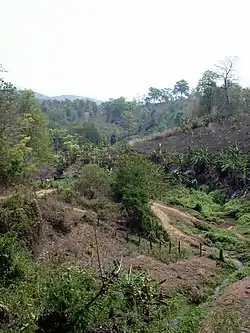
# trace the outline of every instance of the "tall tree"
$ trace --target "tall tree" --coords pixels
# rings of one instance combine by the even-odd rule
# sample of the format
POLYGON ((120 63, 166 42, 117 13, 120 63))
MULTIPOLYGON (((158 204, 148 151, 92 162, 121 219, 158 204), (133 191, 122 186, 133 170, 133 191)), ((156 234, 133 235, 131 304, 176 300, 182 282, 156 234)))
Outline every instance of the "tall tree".
POLYGON ((167 102, 171 101, 173 97, 172 92, 173 91, 169 88, 164 88, 162 89, 161 90, 161 96, 160 98, 162 102, 167 102))
POLYGON ((250 113, 250 88, 248 87, 244 88, 243 88, 241 92, 241 101, 243 109, 243 112, 248 113, 250 113))
POLYGON ((154 87, 150 87, 149 90, 148 94, 146 98, 146 101, 156 103, 156 102, 160 102, 162 97, 162 90, 154 87))
POLYGON ((177 95, 180 95, 182 99, 183 96, 188 96, 189 89, 189 85, 187 81, 183 79, 181 80, 176 82, 175 86, 174 87, 173 93, 177 95))
POLYGON ((48 128, 47 123, 40 109, 36 104, 36 100, 33 93, 29 92, 20 92, 11 84, 1 80, 0 83, 0 182, 7 183, 23 176, 25 172, 33 170, 46 160, 47 161, 51 158, 51 154, 48 128))
POLYGON ((202 114, 211 113, 212 109, 215 104, 216 100, 216 92, 217 86, 216 81, 218 78, 218 74, 212 71, 208 70, 203 73, 202 77, 199 81, 197 88, 197 92, 199 93, 200 97, 200 113, 202 114))

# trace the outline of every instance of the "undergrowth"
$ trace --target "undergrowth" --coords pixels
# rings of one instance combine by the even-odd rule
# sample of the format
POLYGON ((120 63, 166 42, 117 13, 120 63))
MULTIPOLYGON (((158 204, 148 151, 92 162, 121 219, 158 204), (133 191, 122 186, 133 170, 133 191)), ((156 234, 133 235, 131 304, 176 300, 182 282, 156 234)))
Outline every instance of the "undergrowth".
POLYGON ((215 221, 220 222, 222 214, 222 206, 214 201, 213 193, 207 193, 203 191, 199 190, 185 188, 185 187, 180 185, 178 186, 172 186, 168 188, 165 193, 162 193, 160 199, 169 204, 175 205, 179 205, 189 210, 193 210, 197 212, 200 216, 204 218, 208 221, 215 221))

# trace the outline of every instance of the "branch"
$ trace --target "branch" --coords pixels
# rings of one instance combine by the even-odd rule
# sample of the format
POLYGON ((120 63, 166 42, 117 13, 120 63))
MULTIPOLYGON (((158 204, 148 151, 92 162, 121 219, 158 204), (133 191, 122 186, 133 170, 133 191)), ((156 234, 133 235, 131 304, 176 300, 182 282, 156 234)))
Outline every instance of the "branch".
POLYGON ((103 277, 103 273, 101 263, 99 249, 98 241, 97 236, 96 225, 94 228, 95 236, 96 248, 97 252, 98 262, 100 273, 102 279, 103 277))
POLYGON ((3 68, 2 64, 0 64, 0 72, 7 72, 7 70, 3 68))

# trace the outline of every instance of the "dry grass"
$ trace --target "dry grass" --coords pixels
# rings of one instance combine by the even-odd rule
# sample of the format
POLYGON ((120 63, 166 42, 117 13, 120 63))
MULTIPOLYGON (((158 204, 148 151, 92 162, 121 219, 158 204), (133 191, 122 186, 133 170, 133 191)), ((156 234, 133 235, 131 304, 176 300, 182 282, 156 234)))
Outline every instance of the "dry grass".
POLYGON ((136 138, 130 141, 129 140, 129 144, 132 148, 135 144, 141 144, 145 142, 156 141, 175 135, 183 131, 183 129, 179 127, 173 127, 173 128, 166 130, 162 132, 158 132, 151 135, 147 136, 143 138, 136 138))
POLYGON ((161 133, 157 133, 143 138, 131 140, 129 143, 132 148, 137 150, 140 152, 149 152, 155 149, 159 148, 159 143, 161 143, 161 148, 163 152, 174 153, 183 153, 188 150, 189 147, 196 149, 202 148, 203 149, 207 148, 214 151, 224 149, 229 146, 233 147, 237 143, 238 148, 243 151, 249 151, 250 147, 250 127, 249 116, 245 116, 244 119, 236 120, 238 119, 227 119, 220 123, 212 123, 207 127, 203 126, 203 127, 198 126, 198 128, 187 130, 183 130, 180 128, 174 128, 161 133))
POLYGON ((141 271, 147 270, 151 276, 159 280, 163 280, 166 279, 166 281, 162 286, 163 290, 170 289, 175 286, 180 285, 184 285, 200 287, 208 281, 208 279, 214 277, 218 270, 217 265, 215 261, 204 257, 198 257, 194 256, 187 259, 176 261, 178 262, 167 264, 161 263, 152 258, 147 256, 141 255, 134 258, 129 258, 125 261, 125 265, 128 266, 132 265, 132 267, 140 272, 141 271))
POLYGON ((247 277, 241 280, 240 280, 225 288, 223 294, 214 300, 213 305, 207 312, 203 322, 202 329, 199 333, 203 332, 208 333, 233 333, 237 332, 244 333, 249 333, 250 331, 250 277, 247 277))

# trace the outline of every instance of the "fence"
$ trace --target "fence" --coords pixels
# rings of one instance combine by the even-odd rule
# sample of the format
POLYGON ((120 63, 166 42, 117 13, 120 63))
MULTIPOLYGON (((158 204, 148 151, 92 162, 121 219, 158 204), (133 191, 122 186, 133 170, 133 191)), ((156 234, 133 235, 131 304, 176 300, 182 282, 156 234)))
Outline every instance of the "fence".
MULTIPOLYGON (((157 241, 153 241, 145 238, 141 235, 132 233, 127 229, 120 229, 109 227, 102 223, 99 219, 97 226, 109 233, 112 238, 116 238, 120 240, 125 241, 129 246, 123 249, 124 251, 124 255, 128 257, 128 247, 131 251, 130 254, 133 253, 138 252, 141 254, 147 254, 154 257, 156 259, 166 263, 172 262, 189 257, 191 255, 195 255, 201 257, 205 255, 206 250, 203 243, 201 241, 197 246, 197 248, 189 248, 184 245, 180 240, 176 239, 171 239, 167 242, 162 240, 157 241), (134 244, 134 248, 131 248, 129 244, 134 244)), ((217 259, 224 260, 223 250, 219 251, 217 259)))

